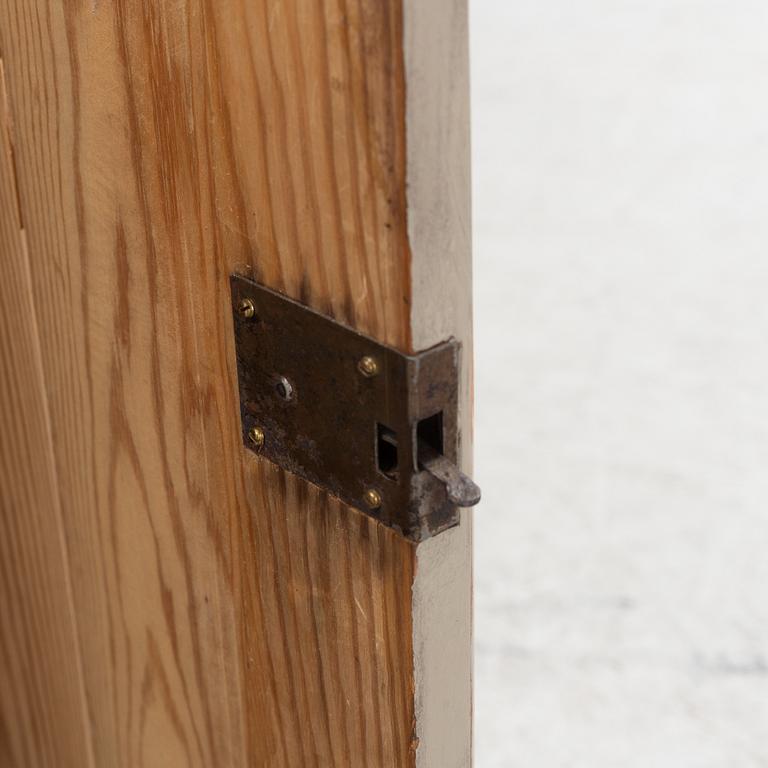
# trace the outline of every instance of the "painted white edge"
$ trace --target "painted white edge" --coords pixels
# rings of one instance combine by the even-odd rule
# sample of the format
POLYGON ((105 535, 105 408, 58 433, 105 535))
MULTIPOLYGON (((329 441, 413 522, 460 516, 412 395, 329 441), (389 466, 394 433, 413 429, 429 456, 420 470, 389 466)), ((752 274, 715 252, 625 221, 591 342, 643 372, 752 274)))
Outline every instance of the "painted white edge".
MULTIPOLYGON (((472 377, 472 320, 469 74, 467 0, 403 0, 406 96, 408 228, 412 258, 412 330, 415 350, 424 349, 451 337, 463 342, 460 412, 462 467, 471 473, 472 377)), ((464 512, 461 526, 419 545, 413 595, 413 625, 417 768, 466 768, 472 763, 472 517, 464 512)))

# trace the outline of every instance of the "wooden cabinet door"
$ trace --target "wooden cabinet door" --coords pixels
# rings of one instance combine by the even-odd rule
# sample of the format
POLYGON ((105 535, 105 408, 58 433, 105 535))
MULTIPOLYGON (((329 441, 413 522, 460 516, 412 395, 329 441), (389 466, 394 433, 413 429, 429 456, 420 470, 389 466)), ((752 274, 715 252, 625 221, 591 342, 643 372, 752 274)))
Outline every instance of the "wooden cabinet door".
POLYGON ((471 748, 470 521, 415 547, 386 527, 242 448, 228 277, 238 271, 403 351, 421 350, 452 336, 462 341, 462 450, 466 465, 470 452, 471 308, 466 0, 0 0, 0 764, 3 768, 327 766, 468 766, 471 748))

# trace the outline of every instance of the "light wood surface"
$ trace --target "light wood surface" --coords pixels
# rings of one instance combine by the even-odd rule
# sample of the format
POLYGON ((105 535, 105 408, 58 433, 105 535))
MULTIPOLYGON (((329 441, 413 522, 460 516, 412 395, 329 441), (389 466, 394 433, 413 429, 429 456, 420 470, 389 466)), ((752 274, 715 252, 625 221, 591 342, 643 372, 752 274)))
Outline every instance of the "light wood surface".
MULTIPOLYGON (((460 453, 463 471, 472 473, 472 287, 469 110, 468 18, 466 0, 404 0, 404 50, 407 86, 406 93, 408 224, 412 280, 411 327, 415 346, 423 349, 451 336, 462 342, 460 405, 460 453)), ((462 510, 462 524, 418 547, 413 603, 416 735, 418 740, 417 768, 466 768, 472 759, 472 510, 462 510)))
POLYGON ((51 446, 50 422, 42 372, 35 301, 30 285, 27 247, 15 181, 13 135, 4 80, 4 62, 0 59, 0 612, 0 766, 88 765, 91 761, 71 589, 69 581, 55 463, 51 446))
POLYGON ((8 93, 3 110, 1 344, 2 470, 0 673, 0 763, 15 766, 411 766, 415 753, 412 618, 413 548, 394 534, 241 449, 227 277, 231 270, 251 271, 262 281, 404 350, 411 347, 402 10, 399 2, 327 0, 148 2, 1 0, 0 47, 8 93))

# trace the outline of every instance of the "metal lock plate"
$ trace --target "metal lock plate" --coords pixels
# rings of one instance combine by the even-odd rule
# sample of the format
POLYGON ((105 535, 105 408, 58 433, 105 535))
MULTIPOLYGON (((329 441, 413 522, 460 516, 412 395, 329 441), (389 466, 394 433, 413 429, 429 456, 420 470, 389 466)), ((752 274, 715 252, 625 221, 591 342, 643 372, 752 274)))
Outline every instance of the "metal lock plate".
POLYGON ((458 449, 457 417, 459 344, 451 340, 413 356, 402 354, 247 278, 233 274, 231 288, 244 445, 275 464, 307 480, 417 542, 459 523, 457 505, 468 506, 479 500, 479 489, 456 469, 458 449))

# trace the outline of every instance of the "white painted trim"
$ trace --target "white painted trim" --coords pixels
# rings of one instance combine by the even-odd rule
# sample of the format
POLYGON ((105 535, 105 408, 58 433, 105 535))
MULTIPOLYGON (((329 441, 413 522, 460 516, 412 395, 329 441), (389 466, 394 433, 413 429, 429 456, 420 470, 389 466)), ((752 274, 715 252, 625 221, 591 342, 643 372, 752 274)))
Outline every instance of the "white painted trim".
MULTIPOLYGON (((462 463, 466 471, 471 471, 472 290, 471 273, 471 217, 467 0, 403 0, 406 92, 408 228, 412 257, 412 330, 415 349, 422 350, 453 336, 463 343, 461 402, 462 463)), ((417 567, 413 593, 413 621, 416 733, 419 740, 416 759, 417 768, 468 768, 472 760, 472 513, 464 513, 461 526, 424 543, 417 548, 417 567)))

